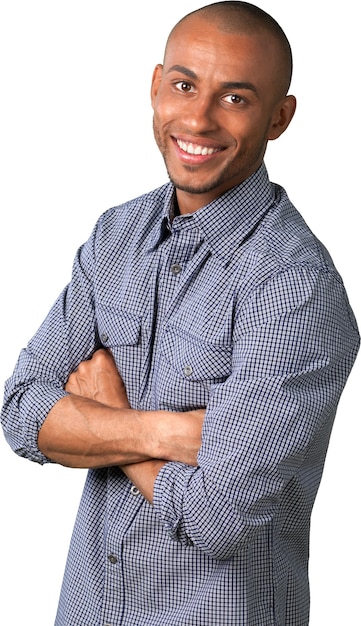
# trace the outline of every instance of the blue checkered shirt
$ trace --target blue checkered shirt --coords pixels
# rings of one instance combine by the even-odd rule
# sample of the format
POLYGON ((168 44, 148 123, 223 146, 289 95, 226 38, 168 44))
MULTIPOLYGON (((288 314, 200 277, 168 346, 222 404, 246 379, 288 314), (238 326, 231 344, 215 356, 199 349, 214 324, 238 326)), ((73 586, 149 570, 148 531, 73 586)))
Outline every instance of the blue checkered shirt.
POLYGON ((310 513, 319 484, 337 403, 357 353, 359 339, 356 324, 340 278, 327 252, 307 227, 282 188, 269 182, 264 164, 251 178, 194 214, 170 218, 174 203, 174 190, 171 183, 103 214, 86 244, 77 252, 71 281, 20 358, 12 378, 7 381, 2 419, 7 440, 16 452, 42 464, 47 461, 37 447, 37 433, 53 404, 64 395, 63 386, 71 371, 103 345, 112 351, 133 408, 180 411, 207 406, 197 468, 169 461, 156 478, 153 507, 144 499, 118 468, 89 470, 73 533, 55 626, 307 626, 309 609, 308 560, 310 513))

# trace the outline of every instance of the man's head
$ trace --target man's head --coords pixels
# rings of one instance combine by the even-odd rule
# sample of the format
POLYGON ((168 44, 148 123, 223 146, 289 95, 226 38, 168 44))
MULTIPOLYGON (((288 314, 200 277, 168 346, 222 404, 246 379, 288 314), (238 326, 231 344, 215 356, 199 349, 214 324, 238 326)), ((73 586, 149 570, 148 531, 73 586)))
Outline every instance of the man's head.
POLYGON ((268 140, 278 138, 287 127, 295 111, 295 98, 287 95, 292 73, 292 55, 288 41, 282 30, 272 17, 253 5, 243 2, 226 1, 209 5, 187 15, 171 31, 166 47, 163 65, 158 65, 154 72, 152 86, 152 102, 154 110, 154 128, 156 140, 164 158, 170 179, 175 183, 181 212, 196 210, 247 178, 261 165, 268 140))

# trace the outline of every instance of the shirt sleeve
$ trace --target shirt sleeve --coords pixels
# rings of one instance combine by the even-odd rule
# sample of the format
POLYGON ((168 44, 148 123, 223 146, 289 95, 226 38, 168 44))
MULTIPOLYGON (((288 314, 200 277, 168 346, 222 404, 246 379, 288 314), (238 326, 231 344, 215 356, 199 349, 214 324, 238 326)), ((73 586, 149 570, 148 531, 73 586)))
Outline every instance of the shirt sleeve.
POLYGON ((79 249, 74 262, 71 282, 58 298, 45 320, 26 348, 21 353, 13 374, 5 384, 4 403, 1 418, 5 436, 12 449, 19 455, 41 464, 50 461, 40 451, 37 444, 38 433, 52 406, 65 395, 64 386, 71 372, 76 368, 80 361, 89 358, 95 348, 97 340, 93 300, 94 243, 95 231, 87 243, 79 249))
POLYGON ((232 372, 226 381, 212 387, 205 418, 197 468, 175 463, 165 464, 157 478, 154 491, 154 507, 170 537, 186 545, 194 545, 214 558, 227 559, 245 546, 263 528, 277 521, 279 527, 308 527, 311 510, 320 480, 337 403, 357 353, 359 342, 357 327, 341 282, 333 272, 314 270, 306 268, 292 268, 281 272, 256 289, 246 303, 239 307, 235 320, 232 372))

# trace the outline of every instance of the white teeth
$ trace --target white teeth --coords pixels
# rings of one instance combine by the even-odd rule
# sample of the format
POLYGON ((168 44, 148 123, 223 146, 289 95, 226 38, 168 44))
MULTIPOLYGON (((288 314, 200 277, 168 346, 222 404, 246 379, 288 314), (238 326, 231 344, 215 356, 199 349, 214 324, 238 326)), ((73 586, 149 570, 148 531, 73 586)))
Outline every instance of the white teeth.
POLYGON ((200 155, 210 155, 218 151, 218 149, 203 147, 200 145, 194 144, 190 142, 185 142, 181 140, 177 139, 177 143, 181 149, 189 154, 200 155))

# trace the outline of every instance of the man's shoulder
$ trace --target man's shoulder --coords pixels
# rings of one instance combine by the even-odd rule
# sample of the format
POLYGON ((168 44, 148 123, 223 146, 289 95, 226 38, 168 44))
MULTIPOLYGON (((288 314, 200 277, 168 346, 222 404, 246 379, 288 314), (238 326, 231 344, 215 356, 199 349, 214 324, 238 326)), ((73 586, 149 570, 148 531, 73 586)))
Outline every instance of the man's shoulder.
POLYGON ((302 266, 334 271, 335 269, 331 257, 326 248, 311 229, 301 214, 291 201, 283 188, 275 185, 275 189, 277 200, 262 222, 260 233, 264 248, 272 255, 280 266, 302 266))
POLYGON ((274 301, 279 303, 281 307, 292 306, 298 296, 301 298, 317 289, 321 290, 325 295, 332 285, 342 286, 342 280, 326 248, 308 226, 301 214, 289 199, 284 189, 275 185, 275 200, 243 247, 239 251, 239 258, 234 258, 234 266, 238 262, 238 302, 241 307, 252 301, 257 302, 259 296, 265 303, 270 302, 270 293, 274 293, 274 301))

